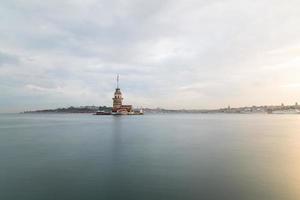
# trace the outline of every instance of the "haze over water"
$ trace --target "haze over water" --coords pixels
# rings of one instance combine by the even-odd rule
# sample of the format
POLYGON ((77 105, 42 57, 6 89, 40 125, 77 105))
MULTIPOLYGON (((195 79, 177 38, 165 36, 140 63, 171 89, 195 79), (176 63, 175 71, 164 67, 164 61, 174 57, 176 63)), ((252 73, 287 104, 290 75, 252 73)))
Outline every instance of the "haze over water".
POLYGON ((209 114, 171 114, 117 117, 113 116, 97 116, 81 114, 8 114, 0 116, 0 199, 10 200, 19 199, 25 200, 56 199, 72 200, 81 199, 124 199, 128 200, 153 199, 251 199, 295 200, 300 198, 300 134, 300 115, 237 115, 209 114))

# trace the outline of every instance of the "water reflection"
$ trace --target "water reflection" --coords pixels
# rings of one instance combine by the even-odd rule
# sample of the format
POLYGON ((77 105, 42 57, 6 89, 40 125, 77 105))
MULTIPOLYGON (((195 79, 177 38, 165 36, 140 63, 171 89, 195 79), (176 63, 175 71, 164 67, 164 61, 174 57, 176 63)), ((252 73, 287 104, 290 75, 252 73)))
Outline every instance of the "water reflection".
POLYGON ((114 162, 118 162, 120 158, 120 154, 122 150, 122 116, 113 116, 112 119, 111 127, 112 133, 112 141, 111 145, 112 151, 112 157, 114 162))

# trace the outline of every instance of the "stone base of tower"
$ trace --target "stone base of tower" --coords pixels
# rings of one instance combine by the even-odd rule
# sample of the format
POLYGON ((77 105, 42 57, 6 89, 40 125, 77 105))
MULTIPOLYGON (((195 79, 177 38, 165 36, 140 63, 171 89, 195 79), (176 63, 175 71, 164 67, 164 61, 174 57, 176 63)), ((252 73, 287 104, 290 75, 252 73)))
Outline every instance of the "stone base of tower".
POLYGON ((114 107, 112 110, 113 113, 125 113, 123 114, 128 113, 134 112, 133 111, 132 105, 121 105, 120 107, 118 106, 119 107, 114 107))

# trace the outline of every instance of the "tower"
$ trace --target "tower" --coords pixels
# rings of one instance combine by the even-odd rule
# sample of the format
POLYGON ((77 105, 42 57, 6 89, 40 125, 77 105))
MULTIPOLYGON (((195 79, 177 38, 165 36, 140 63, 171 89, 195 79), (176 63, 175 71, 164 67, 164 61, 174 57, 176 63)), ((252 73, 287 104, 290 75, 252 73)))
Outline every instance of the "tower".
POLYGON ((122 107, 122 101, 123 99, 121 91, 119 87, 119 75, 117 75, 117 87, 114 94, 114 98, 112 98, 113 100, 113 111, 115 111, 122 107))

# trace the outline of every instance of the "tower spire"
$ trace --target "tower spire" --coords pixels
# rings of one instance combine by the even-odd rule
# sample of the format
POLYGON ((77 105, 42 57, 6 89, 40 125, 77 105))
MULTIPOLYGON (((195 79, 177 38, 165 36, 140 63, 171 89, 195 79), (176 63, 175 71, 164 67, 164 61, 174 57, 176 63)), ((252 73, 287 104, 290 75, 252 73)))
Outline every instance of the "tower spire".
POLYGON ((117 88, 119 88, 119 74, 117 74, 117 88))

